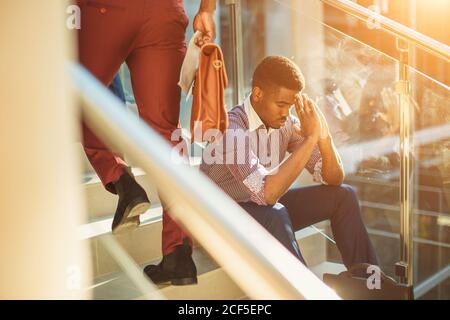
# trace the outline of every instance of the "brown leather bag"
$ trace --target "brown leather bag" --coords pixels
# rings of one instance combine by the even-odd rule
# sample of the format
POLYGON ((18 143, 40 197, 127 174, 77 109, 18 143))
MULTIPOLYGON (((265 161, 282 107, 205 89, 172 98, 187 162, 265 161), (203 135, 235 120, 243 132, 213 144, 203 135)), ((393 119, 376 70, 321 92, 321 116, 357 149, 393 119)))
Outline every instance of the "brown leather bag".
POLYGON ((323 281, 339 295, 343 300, 413 300, 414 298, 413 287, 398 283, 393 279, 380 271, 380 288, 369 289, 367 283, 367 279, 356 275, 364 274, 370 265, 366 263, 360 263, 353 266, 347 271, 342 272, 339 274, 329 274, 325 273, 323 276, 323 281))
POLYGON ((228 127, 228 118, 224 100, 224 93, 227 86, 228 82, 222 50, 219 46, 213 43, 208 43, 201 48, 198 71, 197 72, 193 92, 193 100, 191 118, 191 133, 192 137, 191 142, 202 142, 211 139, 205 139, 204 134, 208 129, 215 129, 219 130, 223 133, 228 127))

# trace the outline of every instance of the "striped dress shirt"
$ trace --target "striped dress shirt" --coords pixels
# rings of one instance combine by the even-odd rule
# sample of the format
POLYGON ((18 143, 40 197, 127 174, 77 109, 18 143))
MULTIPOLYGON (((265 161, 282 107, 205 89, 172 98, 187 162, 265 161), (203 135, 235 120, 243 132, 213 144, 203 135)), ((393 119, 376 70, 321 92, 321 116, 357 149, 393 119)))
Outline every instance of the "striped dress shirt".
MULTIPOLYGON (((278 129, 271 129, 267 130, 256 112, 251 105, 249 96, 242 105, 235 107, 228 112, 229 126, 222 138, 208 144, 204 150, 200 169, 227 194, 237 202, 247 202, 252 201, 260 205, 267 205, 264 195, 264 187, 265 177, 276 172, 277 168, 287 156, 302 145, 304 138, 296 133, 293 127, 294 124, 299 124, 299 120, 295 117, 290 115, 283 126, 278 129)), ((324 183, 321 175, 322 159, 318 145, 316 145, 305 167, 313 176, 314 181, 324 183)))

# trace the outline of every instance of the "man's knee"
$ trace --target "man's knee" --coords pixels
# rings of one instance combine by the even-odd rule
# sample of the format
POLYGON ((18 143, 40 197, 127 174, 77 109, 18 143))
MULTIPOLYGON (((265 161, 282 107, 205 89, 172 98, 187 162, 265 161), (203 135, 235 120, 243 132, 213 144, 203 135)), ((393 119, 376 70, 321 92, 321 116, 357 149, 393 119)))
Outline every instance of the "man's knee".
POLYGON ((357 198, 357 193, 356 189, 352 186, 347 184, 343 184, 339 187, 341 187, 347 195, 353 198, 357 198))
MULTIPOLYGON (((339 203, 344 204, 348 206, 359 206, 359 203, 357 193, 354 187, 351 186, 347 184, 343 184, 339 186, 334 186, 335 190, 338 200, 339 203)), ((358 212, 360 211, 356 211, 354 212, 358 212)))
POLYGON ((288 226, 290 225, 290 219, 289 214, 286 208, 282 204, 278 203, 271 208, 269 215, 269 226, 275 230, 283 230, 288 226))

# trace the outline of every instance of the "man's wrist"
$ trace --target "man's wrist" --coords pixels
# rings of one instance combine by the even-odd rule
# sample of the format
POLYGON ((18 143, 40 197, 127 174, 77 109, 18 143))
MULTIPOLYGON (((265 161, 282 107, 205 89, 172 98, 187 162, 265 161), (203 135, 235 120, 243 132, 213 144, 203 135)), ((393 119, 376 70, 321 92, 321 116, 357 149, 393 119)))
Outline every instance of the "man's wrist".
POLYGON ((331 142, 332 140, 331 136, 329 135, 327 135, 327 136, 323 138, 321 137, 319 138, 319 142, 331 142))
POLYGON ((201 12, 205 12, 213 14, 215 12, 216 8, 216 0, 202 0, 201 3, 199 10, 199 14, 201 12))
POLYGON ((215 9, 203 9, 201 7, 197 13, 198 14, 205 13, 209 14, 214 15, 215 11, 215 9))
POLYGON ((332 140, 331 136, 327 136, 326 138, 319 138, 318 140, 318 144, 320 148, 327 147, 332 145, 332 140))
POLYGON ((318 135, 310 135, 305 137, 305 141, 309 142, 315 145, 317 144, 320 136, 318 135))

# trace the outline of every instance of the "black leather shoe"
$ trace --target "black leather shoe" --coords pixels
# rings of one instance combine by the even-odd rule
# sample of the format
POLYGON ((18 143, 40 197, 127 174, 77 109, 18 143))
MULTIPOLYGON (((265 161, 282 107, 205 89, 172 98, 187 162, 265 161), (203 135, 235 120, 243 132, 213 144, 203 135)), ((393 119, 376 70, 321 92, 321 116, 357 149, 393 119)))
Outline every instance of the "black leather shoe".
POLYGON ((139 226, 140 223, 139 216, 147 211, 150 207, 150 201, 149 201, 145 191, 136 181, 130 169, 126 168, 123 174, 118 181, 113 184, 119 197, 118 205, 114 217, 112 225, 112 232, 115 234, 128 231, 139 226))
POLYGON ((197 284, 197 272, 195 264, 191 256, 192 250, 186 238, 182 245, 177 246, 174 252, 163 257, 162 261, 157 265, 149 265, 144 269, 144 273, 156 284, 161 284, 170 282, 173 285, 188 285, 197 284))

